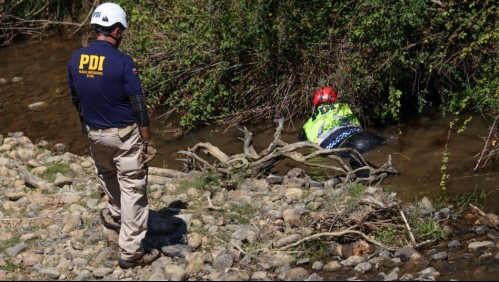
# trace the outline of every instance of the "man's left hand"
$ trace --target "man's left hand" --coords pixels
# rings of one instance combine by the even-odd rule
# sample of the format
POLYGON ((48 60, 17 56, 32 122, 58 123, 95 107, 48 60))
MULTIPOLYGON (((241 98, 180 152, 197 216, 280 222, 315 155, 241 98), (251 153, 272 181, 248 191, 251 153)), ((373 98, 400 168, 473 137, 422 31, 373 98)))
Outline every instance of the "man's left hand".
POLYGON ((157 150, 155 149, 152 141, 144 141, 142 145, 142 151, 141 155, 142 155, 141 167, 144 167, 149 165, 149 164, 154 158, 156 154, 157 150))

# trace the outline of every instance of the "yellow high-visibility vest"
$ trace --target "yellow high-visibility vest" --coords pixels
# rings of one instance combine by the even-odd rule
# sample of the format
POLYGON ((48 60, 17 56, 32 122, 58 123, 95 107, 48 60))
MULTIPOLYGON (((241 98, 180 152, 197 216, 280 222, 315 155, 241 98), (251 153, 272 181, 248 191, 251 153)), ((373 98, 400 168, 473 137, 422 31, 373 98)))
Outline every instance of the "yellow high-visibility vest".
POLYGON ((356 126, 360 127, 360 123, 356 116, 352 112, 347 103, 336 103, 332 104, 321 105, 315 110, 313 114, 306 122, 303 126, 305 132, 308 139, 313 142, 319 144, 333 132, 338 129, 347 126, 356 126))

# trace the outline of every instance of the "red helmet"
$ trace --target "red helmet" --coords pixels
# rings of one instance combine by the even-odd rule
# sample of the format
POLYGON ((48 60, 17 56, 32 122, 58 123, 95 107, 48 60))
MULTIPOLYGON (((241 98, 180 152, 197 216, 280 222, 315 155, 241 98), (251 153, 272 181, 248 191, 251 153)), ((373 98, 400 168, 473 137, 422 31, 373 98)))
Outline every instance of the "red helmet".
POLYGON ((314 93, 313 100, 312 102, 314 107, 315 107, 320 104, 325 103, 335 103, 337 99, 337 94, 335 90, 332 87, 328 86, 329 87, 324 87, 319 89, 314 93))

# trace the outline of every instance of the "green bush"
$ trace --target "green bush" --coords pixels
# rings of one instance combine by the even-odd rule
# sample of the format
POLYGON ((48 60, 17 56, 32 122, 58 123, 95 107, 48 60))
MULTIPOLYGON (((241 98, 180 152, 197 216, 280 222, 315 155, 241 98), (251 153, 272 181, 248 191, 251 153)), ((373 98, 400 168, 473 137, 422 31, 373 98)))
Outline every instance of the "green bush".
POLYGON ((15 38, 20 37, 42 36, 46 33, 64 26, 71 22, 77 22, 81 21, 82 11, 89 10, 93 1, 87 0, 74 0, 70 1, 64 0, 6 0, 0 2, 0 46, 10 44, 15 38))
MULTIPOLYGON (((219 122, 232 125, 247 122, 271 121, 276 118, 302 118, 310 113, 310 97, 317 88, 326 84, 333 84, 340 92, 340 99, 350 103, 355 113, 366 123, 377 122, 396 122, 405 116, 422 113, 426 110, 436 108, 453 114, 467 96, 469 100, 466 110, 499 113, 498 74, 498 6, 494 0, 458 0, 438 1, 416 0, 346 0, 226 1, 178 0, 164 1, 142 0, 119 0, 129 16, 130 28, 122 47, 124 51, 132 55, 137 62, 149 106, 153 108, 160 105, 168 106, 183 127, 190 128, 219 122)), ((5 26, 2 41, 35 27, 15 20, 11 15, 23 18, 80 21, 90 12, 93 1, 34 0, 2 1, 0 23, 5 26)))
POLYGON ((351 103, 354 110, 363 120, 396 121, 402 116, 436 107, 451 113, 465 96, 470 96, 471 102, 468 108, 483 111, 498 108, 497 81, 497 25, 493 17, 499 12, 494 1, 450 1, 443 3, 420 0, 412 1, 379 0, 361 1, 345 0, 337 1, 214 1, 177 0, 165 2, 147 1, 122 1, 129 12, 132 25, 125 47, 140 63, 149 105, 165 104, 177 113, 183 126, 189 128, 213 122, 236 123, 240 122, 270 120, 278 117, 291 118, 302 117, 309 113, 311 95, 316 88, 325 84, 332 84, 337 87, 343 100, 351 103))

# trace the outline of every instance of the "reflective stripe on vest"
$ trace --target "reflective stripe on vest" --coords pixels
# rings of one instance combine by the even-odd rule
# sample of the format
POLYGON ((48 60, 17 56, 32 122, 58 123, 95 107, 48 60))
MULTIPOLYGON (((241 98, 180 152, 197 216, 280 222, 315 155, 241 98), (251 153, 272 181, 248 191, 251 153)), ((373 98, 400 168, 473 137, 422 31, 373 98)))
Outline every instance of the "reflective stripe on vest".
POLYGON ((351 126, 360 126, 358 119, 354 115, 348 105, 344 103, 338 103, 334 104, 322 105, 316 109, 312 115, 303 126, 305 132, 308 139, 313 142, 321 142, 328 136, 320 136, 326 133, 330 134, 340 127, 351 126))

